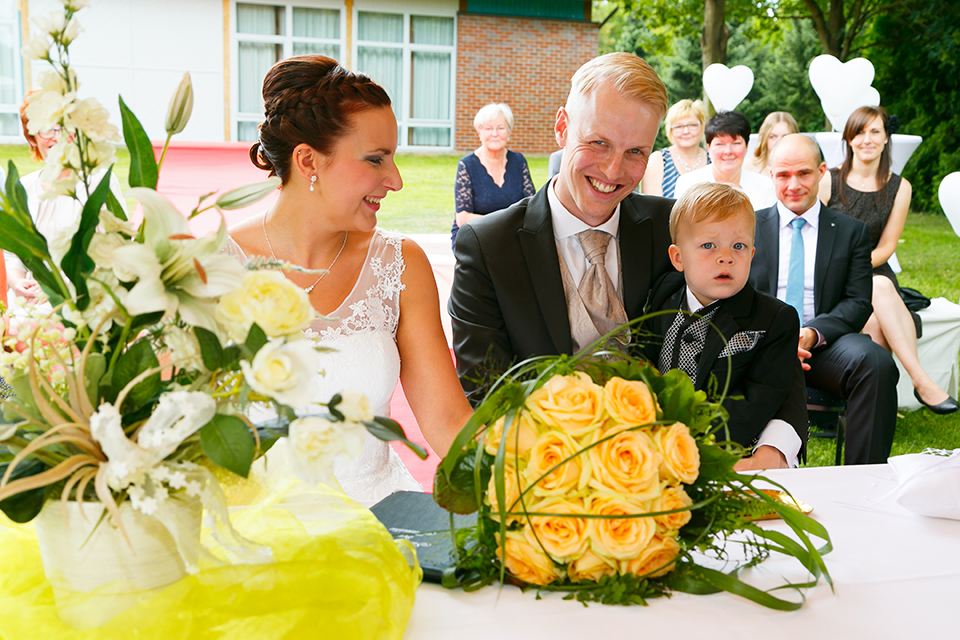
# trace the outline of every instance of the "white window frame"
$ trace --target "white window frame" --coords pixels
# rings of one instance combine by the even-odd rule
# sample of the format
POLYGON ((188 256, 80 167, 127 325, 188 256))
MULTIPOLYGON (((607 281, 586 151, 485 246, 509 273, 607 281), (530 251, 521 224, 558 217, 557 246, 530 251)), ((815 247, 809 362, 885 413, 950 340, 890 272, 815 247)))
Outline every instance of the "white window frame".
MULTIPOLYGON (((11 105, 0 104, 0 113, 12 113, 16 115, 17 120, 19 124, 19 108, 23 100, 23 63, 20 51, 22 44, 21 24, 22 18, 19 9, 14 12, 9 23, 16 35, 16 43, 13 49, 13 79, 15 92, 14 94, 15 104, 11 105)), ((0 135, 0 143, 20 143, 25 142, 20 134, 9 135, 0 135)), ((16 0, 0 0, 12 3, 16 7, 16 0)), ((7 23, 4 19, 2 22, 7 23)))
POLYGON ((277 44, 282 45, 282 60, 293 56, 293 44, 302 42, 339 45, 341 53, 341 62, 346 49, 346 15, 344 3, 326 0, 298 0, 294 1, 280 0, 232 0, 230 4, 230 41, 231 104, 230 141, 239 141, 239 122, 252 122, 259 123, 263 117, 263 112, 255 114, 239 111, 239 42, 251 42, 277 44), (273 35, 241 34, 237 32, 237 3, 263 5, 284 8, 285 35, 273 35), (340 34, 338 39, 299 37, 293 36, 293 8, 320 9, 337 10, 340 15, 340 34))
POLYGON ((452 151, 455 147, 456 135, 456 108, 457 44, 457 14, 434 12, 428 8, 398 12, 396 8, 381 4, 371 6, 353 7, 353 24, 351 60, 355 66, 358 59, 360 46, 372 46, 402 49, 402 67, 403 71, 401 95, 397 98, 400 103, 398 111, 398 150, 424 152, 452 151), (413 119, 409 114, 412 96, 412 52, 439 52, 451 54, 451 71, 449 105, 450 118, 446 120, 413 119), (359 15, 360 11, 367 12, 403 15, 403 43, 396 43, 359 40, 359 15), (453 45, 428 45, 411 43, 411 16, 449 18, 453 20, 453 45), (409 130, 416 127, 450 127, 450 145, 444 146, 408 145, 409 130))

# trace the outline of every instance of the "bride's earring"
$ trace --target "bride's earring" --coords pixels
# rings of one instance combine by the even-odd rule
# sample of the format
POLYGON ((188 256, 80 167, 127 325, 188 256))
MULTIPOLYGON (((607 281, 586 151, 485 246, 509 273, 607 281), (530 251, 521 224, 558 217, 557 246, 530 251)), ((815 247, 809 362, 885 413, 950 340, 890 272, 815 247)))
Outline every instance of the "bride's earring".
POLYGON ((314 185, 317 179, 317 175, 312 175, 311 177, 309 189, 310 193, 315 191, 315 189, 314 185))

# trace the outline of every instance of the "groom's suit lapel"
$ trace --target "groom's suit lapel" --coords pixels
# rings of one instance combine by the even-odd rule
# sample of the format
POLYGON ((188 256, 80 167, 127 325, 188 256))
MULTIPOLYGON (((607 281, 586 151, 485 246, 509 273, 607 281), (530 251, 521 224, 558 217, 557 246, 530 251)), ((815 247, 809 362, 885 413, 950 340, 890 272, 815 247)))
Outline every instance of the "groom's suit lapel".
POLYGON ((570 354, 573 348, 565 295, 563 287, 558 255, 546 190, 542 189, 530 200, 525 214, 523 226, 517 233, 528 272, 542 317, 558 354, 570 354))
POLYGON ((640 210, 629 197, 621 203, 619 231, 619 248, 623 287, 623 301, 627 317, 631 320, 641 315, 651 289, 654 257, 653 244, 653 223, 648 214, 640 210))

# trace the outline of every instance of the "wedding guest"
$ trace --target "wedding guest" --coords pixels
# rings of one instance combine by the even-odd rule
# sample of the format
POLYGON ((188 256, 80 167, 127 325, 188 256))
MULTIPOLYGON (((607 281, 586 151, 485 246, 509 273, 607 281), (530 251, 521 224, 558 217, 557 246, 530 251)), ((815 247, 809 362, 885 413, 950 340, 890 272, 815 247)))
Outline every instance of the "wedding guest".
POLYGON ((757 146, 744 163, 744 169, 763 175, 767 175, 769 153, 783 136, 794 133, 799 133, 799 128, 793 116, 789 112, 778 111, 769 113, 764 120, 759 130, 757 146))
POLYGON ((952 413, 960 409, 960 404, 932 380, 919 362, 916 341, 920 334, 919 318, 911 315, 900 296, 897 277, 887 262, 896 249, 904 227, 912 193, 911 183, 891 171, 891 119, 882 107, 861 107, 851 114, 844 129, 843 136, 847 151, 844 163, 824 177, 820 186, 820 198, 831 208, 863 221, 869 226, 872 251, 870 256, 873 269, 872 312, 863 330, 878 344, 894 353, 910 376, 914 387, 914 394, 921 403, 937 414, 952 413))
MULTIPOLYGON (((27 194, 27 206, 36 228, 49 242, 65 230, 76 230, 87 194, 82 181, 77 184, 78 199, 68 196, 61 196, 45 199, 40 197, 50 186, 41 177, 42 169, 21 177, 20 182, 27 194)), ((4 252, 7 280, 12 295, 34 303, 40 301, 44 296, 40 287, 21 260, 11 252, 4 252)), ((25 100, 20 109, 22 132, 28 144, 32 160, 45 161, 49 153, 61 139, 62 134, 59 126, 34 134, 29 133, 26 113, 27 101, 25 100)), ((125 207, 125 202, 119 182, 111 172, 110 188, 119 203, 125 207)), ((105 174, 99 171, 92 176, 91 189, 95 189, 105 174)))
MULTIPOLYGON (((458 383, 440 321, 439 299, 433 272, 422 249, 404 236, 376 227, 383 199, 403 186, 395 161, 397 123, 386 91, 364 75, 347 70, 332 59, 317 54, 283 59, 269 70, 263 84, 264 118, 249 154, 254 165, 282 178, 282 187, 276 202, 264 213, 245 220, 230 230, 232 251, 240 259, 257 256, 298 265, 318 272, 283 271, 286 277, 306 291, 313 306, 323 317, 314 321, 308 334, 331 352, 321 354, 320 364, 325 375, 318 377, 317 402, 326 402, 337 392, 353 388, 367 394, 375 414, 387 416, 398 377, 425 439, 438 454, 444 454, 472 411, 458 383)), ((363 453, 352 462, 336 461, 335 474, 348 495, 369 506, 398 489, 421 490, 390 445, 367 434, 363 453)))
MULTIPOLYGON (((459 379, 475 403, 481 401, 488 382, 517 361, 536 356, 577 353, 626 322, 641 315, 654 281, 672 269, 668 252, 671 199, 632 193, 640 182, 668 104, 666 90, 655 71, 637 55, 622 52, 602 55, 584 64, 573 76, 566 104, 558 110, 555 126, 556 140, 563 150, 560 173, 537 193, 496 214, 476 220, 462 229, 455 251, 457 261, 449 304, 459 379)), ((768 462, 762 456, 741 460, 737 468, 766 468, 768 462)), ((803 420, 793 415, 790 424, 803 420)))
MULTIPOLYGON (((776 466, 797 466, 798 456, 808 432, 805 415, 798 425, 799 432, 777 417, 786 401, 805 408, 806 394, 804 379, 796 348, 800 327, 796 310, 771 296, 757 291, 747 282, 754 250, 755 214, 749 200, 740 189, 721 183, 703 183, 690 188, 674 205, 670 220, 671 244, 669 251, 672 264, 680 273, 667 273, 654 288, 648 311, 673 310, 677 313, 656 315, 644 325, 663 340, 648 345, 647 354, 663 375, 672 369, 681 369, 689 375, 697 390, 707 391, 712 379, 722 389, 731 375, 723 404, 729 415, 727 426, 730 439, 754 451, 767 446, 776 466)), ((726 439, 725 433, 720 432, 717 439, 726 439)))
POLYGON ((513 129, 514 120, 512 112, 508 105, 501 103, 487 105, 480 109, 474 118, 474 127, 480 139, 480 147, 460 160, 458 164, 455 185, 455 201, 456 213, 451 233, 451 244, 455 248, 458 230, 463 225, 484 215, 507 207, 535 193, 526 159, 520 153, 508 150, 507 146, 513 129))
POLYGON ((776 186, 778 202, 770 208, 757 211, 756 251, 751 266, 750 283, 759 291, 774 295, 796 309, 802 326, 797 344, 808 386, 847 400, 845 464, 883 464, 889 455, 896 425, 898 369, 889 353, 860 332, 872 312, 871 295, 870 239, 867 224, 821 205, 818 195, 819 183, 826 171, 818 144, 802 134, 785 135, 770 156, 770 171, 776 186))
POLYGON ((685 99, 674 104, 667 112, 665 122, 665 131, 671 146, 652 153, 641 183, 641 190, 644 194, 661 196, 671 198, 675 197, 675 185, 679 177, 700 168, 709 162, 707 151, 700 146, 703 139, 703 129, 706 115, 702 102, 685 99))
POLYGON ((705 133, 711 164, 702 168, 680 176, 676 182, 675 197, 679 198, 688 189, 694 185, 704 182, 717 182, 731 184, 739 187, 746 193, 755 209, 767 208, 776 202, 776 197, 771 179, 767 176, 743 171, 743 165, 750 133, 750 124, 740 112, 728 111, 719 113, 706 123, 705 133))

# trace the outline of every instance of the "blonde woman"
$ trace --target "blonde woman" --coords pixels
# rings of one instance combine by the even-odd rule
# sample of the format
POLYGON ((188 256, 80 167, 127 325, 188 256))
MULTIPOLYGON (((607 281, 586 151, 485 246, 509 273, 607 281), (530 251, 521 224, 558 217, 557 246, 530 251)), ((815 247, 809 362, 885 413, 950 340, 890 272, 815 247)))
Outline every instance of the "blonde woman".
POLYGON ((708 153, 701 146, 706 115, 702 102, 685 99, 676 103, 668 110, 665 121, 666 135, 672 146, 652 153, 640 186, 643 194, 673 198, 677 178, 702 167, 709 163, 708 153))
POLYGON ((746 170, 765 175, 767 171, 769 154, 782 137, 794 133, 799 133, 799 128, 793 116, 787 112, 778 111, 768 114, 761 126, 758 135, 758 143, 752 154, 746 160, 743 167, 746 170))

